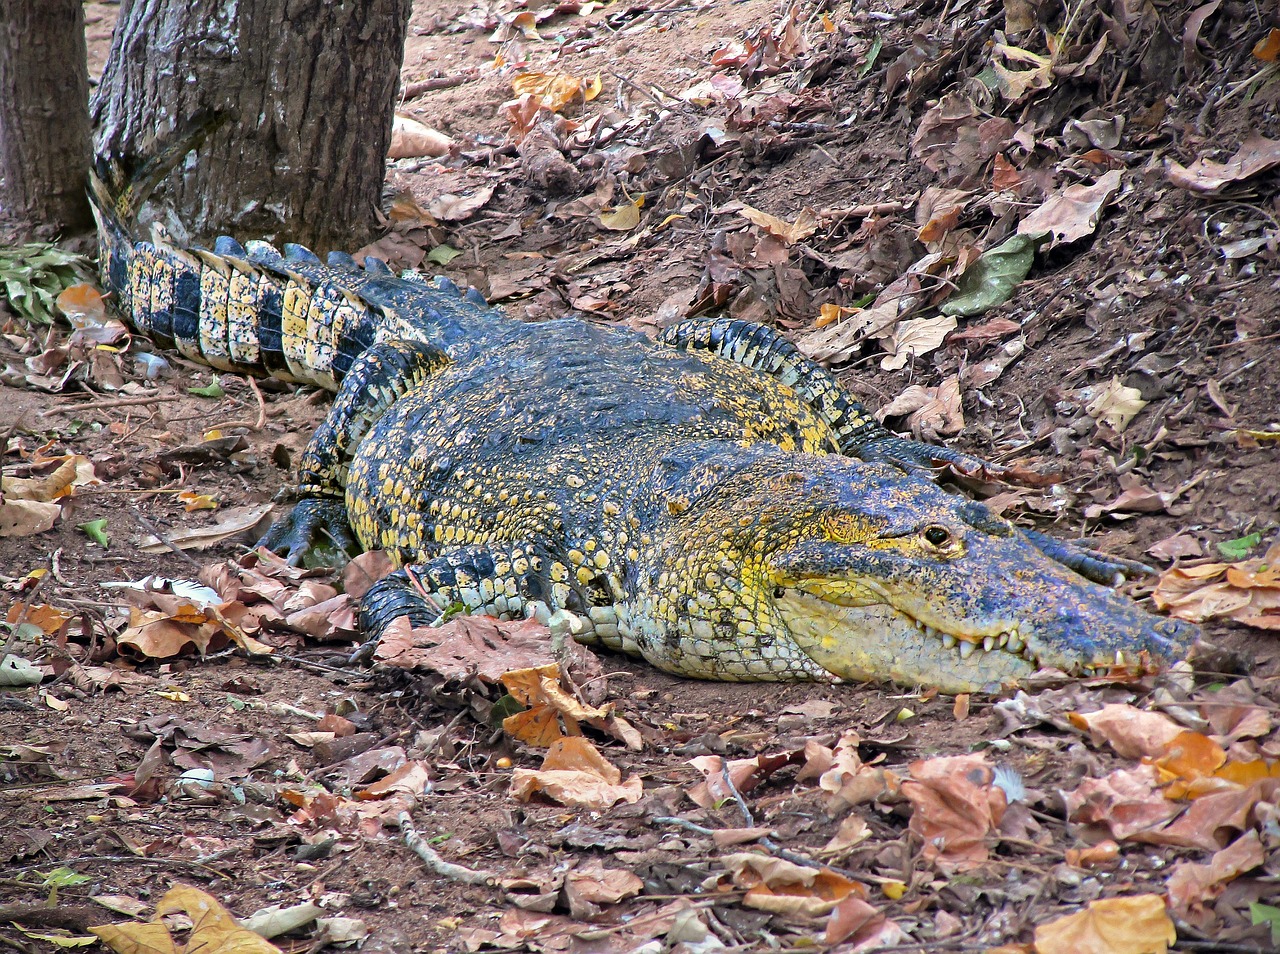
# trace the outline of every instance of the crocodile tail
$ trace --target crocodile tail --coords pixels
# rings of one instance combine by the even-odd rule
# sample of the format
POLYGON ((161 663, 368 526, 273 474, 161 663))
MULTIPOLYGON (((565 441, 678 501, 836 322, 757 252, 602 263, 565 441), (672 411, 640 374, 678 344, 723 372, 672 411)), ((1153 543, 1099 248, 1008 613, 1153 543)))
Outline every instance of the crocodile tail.
POLYGON ((242 245, 229 237, 218 237, 213 249, 182 249, 163 241, 147 241, 137 234, 137 211, 158 182, 217 126, 218 120, 195 120, 128 175, 117 162, 96 160, 90 193, 99 229, 100 259, 104 284, 113 292, 127 321, 164 347, 175 348, 187 358, 222 369, 335 388, 360 354, 381 340, 422 341, 443 350, 475 347, 489 338, 494 324, 509 321, 473 290, 463 292, 445 278, 429 283, 421 276, 395 276, 385 264, 369 256, 361 268, 350 255, 333 252, 325 262, 303 246, 285 244, 283 252, 262 241, 242 245))

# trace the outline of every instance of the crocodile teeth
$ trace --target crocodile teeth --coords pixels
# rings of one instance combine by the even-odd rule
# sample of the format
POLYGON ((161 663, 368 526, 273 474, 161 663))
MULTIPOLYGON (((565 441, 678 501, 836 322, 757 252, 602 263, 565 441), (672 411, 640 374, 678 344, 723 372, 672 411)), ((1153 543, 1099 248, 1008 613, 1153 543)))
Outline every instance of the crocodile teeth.
POLYGON ((958 641, 956 636, 949 634, 943 634, 941 640, 944 649, 952 649, 957 645, 958 641))
POLYGON ((1125 657, 1123 651, 1117 650, 1115 654, 1115 658, 1114 661, 1117 666, 1124 666, 1126 662, 1125 657))
POLYGON ((983 639, 983 649, 988 652, 992 651, 996 645, 996 641, 994 637, 988 636, 983 639))
POLYGON ((977 644, 969 641, 961 641, 959 648, 959 653, 962 660, 967 660, 973 653, 977 647, 977 644))
POLYGON ((1016 629, 1008 633, 1007 642, 1007 650, 1012 653, 1020 654, 1025 647, 1025 643, 1016 629))

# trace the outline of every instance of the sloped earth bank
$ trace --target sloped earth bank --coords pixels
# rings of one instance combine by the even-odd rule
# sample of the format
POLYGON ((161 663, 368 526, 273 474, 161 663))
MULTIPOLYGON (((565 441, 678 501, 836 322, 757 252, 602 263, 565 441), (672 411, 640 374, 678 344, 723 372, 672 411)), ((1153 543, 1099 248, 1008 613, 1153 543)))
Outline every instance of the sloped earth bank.
MULTIPOLYGON (((183 555, 139 550, 148 532, 174 539, 230 510, 270 502, 328 399, 213 373, 168 355, 174 375, 150 382, 133 356, 80 346, 8 318, 2 346, 6 475, 39 478, 66 452, 86 456, 101 483, 75 487, 50 531, 0 540, 7 649, 44 667, 43 685, 0 694, 0 894, 11 906, 0 910, 4 946, 31 952, 123 917, 89 898, 147 917, 172 885, 197 885, 237 914, 308 901, 365 926, 364 950, 744 950, 881 943, 903 950, 1162 951, 1174 921, 1179 950, 1275 950, 1280 884, 1278 580, 1260 561, 1276 540, 1280 506, 1277 218, 1276 14, 1252 3, 953 3, 778 6, 751 1, 677 4, 417 4, 404 71, 404 112, 454 137, 446 158, 393 160, 384 255, 471 283, 530 321, 574 311, 651 332, 689 311, 719 308, 781 327, 898 427, 1061 478, 1045 488, 973 487, 1014 520, 1161 567, 1247 561, 1187 606, 1218 610, 1205 631, 1225 652, 1202 662, 1200 675, 1046 684, 1027 694, 964 698, 857 685, 737 686, 678 681, 616 655, 569 667, 587 703, 614 707, 634 732, 600 715, 582 723, 618 776, 564 792, 539 775, 547 751, 501 729, 501 694, 460 648, 459 678, 343 667, 351 636, 341 611, 304 611, 333 592, 306 580, 246 570, 235 591, 223 566, 243 552, 241 535, 183 555), (1032 214, 1064 240, 1043 245, 1007 303, 953 320, 938 311, 979 252, 999 247, 1032 214), (129 646, 127 603, 112 581, 195 577, 203 568, 232 616, 277 652, 252 658, 228 645, 213 614, 139 597, 164 623, 129 646), (493 875, 475 885, 410 853, 395 822, 401 808, 441 860, 493 875), (586 103, 565 79, 548 91, 558 115, 525 98, 539 74, 565 75, 600 93, 586 103), (208 656, 146 657, 173 635, 210 641, 208 656), (105 519, 106 548, 76 527, 105 519), (1073 185, 1075 202, 1040 207, 1073 185), (219 378, 222 396, 192 395, 219 378)), ((292 951, 350 942, 341 920, 276 939, 292 951)), ((89 5, 91 60, 101 68, 115 7, 89 5)), ((511 644, 491 633, 481 661, 502 669, 511 644)), ((596 763, 573 743, 557 747, 568 766, 596 763)))

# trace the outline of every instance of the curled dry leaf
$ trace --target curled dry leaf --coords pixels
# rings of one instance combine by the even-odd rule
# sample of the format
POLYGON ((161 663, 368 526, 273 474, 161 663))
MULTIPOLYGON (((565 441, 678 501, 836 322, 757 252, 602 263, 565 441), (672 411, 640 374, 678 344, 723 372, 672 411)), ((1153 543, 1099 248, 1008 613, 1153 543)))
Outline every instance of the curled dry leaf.
POLYGON ((1255 133, 1250 135, 1231 158, 1225 164, 1203 158, 1195 160, 1188 168, 1170 160, 1165 173, 1170 181, 1182 188, 1205 194, 1216 194, 1231 183, 1251 177, 1280 163, 1280 141, 1267 139, 1255 133))
POLYGON ((923 844, 923 859, 935 862, 945 870, 963 870, 981 865, 988 857, 988 840, 994 833, 1007 806, 1006 796, 1000 788, 994 786, 994 772, 983 755, 967 755, 915 761, 910 766, 911 777, 901 782, 901 790, 914 807, 908 828, 923 844))
POLYGON ((893 946, 910 940, 903 930, 876 908, 860 897, 851 894, 839 902, 832 911, 827 923, 824 940, 827 945, 846 944, 840 949, 855 952, 893 946))
POLYGON ((1118 433, 1122 433, 1134 417, 1149 403, 1142 399, 1140 389, 1125 386, 1118 377, 1113 377, 1106 387, 1087 405, 1086 412, 1095 419, 1106 423, 1118 433))
POLYGON ((1145 894, 1091 901, 1083 911, 1037 926, 1034 936, 1034 954, 1164 954, 1177 937, 1175 927, 1166 912, 1163 895, 1145 894))
MULTIPOLYGON (((170 532, 166 536, 166 541, 179 549, 205 549, 241 534, 249 534, 263 524, 272 509, 272 503, 228 508, 218 513, 212 525, 170 532)), ((139 541, 138 548, 145 553, 165 553, 170 547, 153 535, 146 535, 139 541)))
POLYGON ((782 219, 744 204, 739 211, 741 215, 771 235, 790 245, 809 237, 817 231, 818 219, 812 209, 806 207, 801 210, 794 223, 789 223, 782 219))
POLYGON ((232 915, 213 897, 196 888, 180 885, 167 892, 157 905, 155 921, 90 927, 89 931, 118 954, 191 954, 202 951, 224 954, 279 954, 279 949, 259 935, 239 925, 232 915), (170 935, 163 917, 180 912, 186 914, 192 925, 186 944, 180 944, 170 935))
POLYGON ((853 895, 865 898, 865 890, 862 886, 827 868, 811 868, 769 855, 736 852, 720 859, 736 885, 748 889, 743 901, 745 906, 778 914, 814 917, 829 913, 839 902, 853 895))
POLYGON ((412 118, 396 114, 393 119, 392 136, 387 158, 396 159, 422 157, 439 157, 447 155, 454 142, 451 137, 412 118))
POLYGON ((920 357, 937 349, 949 333, 957 327, 957 319, 950 315, 938 315, 904 320, 896 327, 885 343, 888 355, 881 360, 880 365, 883 370, 901 370, 910 359, 920 357))
POLYGON ((1211 929, 1217 917, 1209 908, 1210 903, 1221 895, 1227 883, 1244 873, 1264 864, 1265 856, 1258 831, 1249 831, 1227 847, 1215 852, 1208 863, 1201 864, 1183 861, 1175 865, 1167 885, 1170 907, 1179 918, 1204 930, 1211 929))
POLYGON ((1171 742, 1183 732, 1183 728, 1163 713, 1141 710, 1126 704, 1110 704, 1095 712, 1087 713, 1071 712, 1067 718, 1077 729, 1088 732, 1095 744, 1106 742, 1119 754, 1128 758, 1159 757, 1165 754, 1171 742))
POLYGON ((1259 558, 1232 563, 1212 563, 1188 567, 1174 567, 1161 574, 1152 597, 1157 607, 1176 617, 1197 622, 1218 618, 1227 618, 1261 629, 1280 630, 1280 542, 1276 542, 1259 558))
POLYGON ((620 801, 635 804, 643 795, 643 784, 639 776, 633 775, 623 784, 620 771, 605 759, 588 739, 579 736, 562 738, 553 744, 540 770, 515 769, 512 776, 510 794, 518 801, 528 801, 538 792, 563 805, 599 811, 608 808, 620 801))
POLYGON ((1092 234, 1096 230, 1101 211, 1120 189, 1122 171, 1114 170, 1100 177, 1093 186, 1075 185, 1068 186, 1048 199, 1019 223, 1018 234, 1032 236, 1047 234, 1051 236, 1045 248, 1051 248, 1059 244, 1072 242, 1092 234))
POLYGON ((579 77, 562 73, 548 73, 528 71, 516 75, 511 82, 513 92, 518 96, 529 95, 535 97, 539 105, 554 112, 559 112, 575 101, 589 102, 598 96, 602 88, 600 75, 592 77, 579 77))
POLYGON ((916 438, 934 442, 940 437, 958 434, 964 429, 964 420, 959 377, 953 374, 935 388, 918 385, 909 386, 888 404, 881 408, 877 415, 882 420, 887 417, 904 414, 908 415, 907 424, 916 438))

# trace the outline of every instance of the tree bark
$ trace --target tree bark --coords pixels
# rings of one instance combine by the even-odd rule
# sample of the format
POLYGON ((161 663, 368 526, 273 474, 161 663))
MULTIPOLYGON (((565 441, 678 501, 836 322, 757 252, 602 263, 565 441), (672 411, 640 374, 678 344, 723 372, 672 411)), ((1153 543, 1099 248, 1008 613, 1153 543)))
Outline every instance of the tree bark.
POLYGON ((125 0, 93 111, 99 153, 128 157, 145 156, 150 138, 168 134, 202 111, 226 112, 234 117, 166 182, 165 200, 192 234, 178 238, 207 240, 216 234, 299 242, 318 250, 353 249, 368 240, 379 204, 411 0, 125 0))
POLYGON ((89 158, 88 87, 83 9, 80 0, 0 0, 0 219, 23 239, 52 237, 55 233, 88 229, 93 224, 85 192, 89 158))

